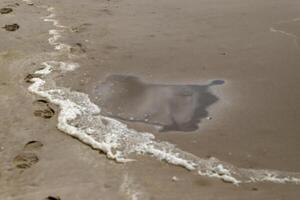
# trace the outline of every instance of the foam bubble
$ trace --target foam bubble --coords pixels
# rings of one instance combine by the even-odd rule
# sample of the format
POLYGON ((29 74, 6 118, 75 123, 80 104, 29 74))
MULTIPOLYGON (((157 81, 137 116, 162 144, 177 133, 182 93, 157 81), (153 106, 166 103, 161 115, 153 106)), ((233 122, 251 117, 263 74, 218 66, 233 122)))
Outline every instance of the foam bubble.
POLYGON ((34 72, 35 74, 46 75, 51 73, 53 69, 51 65, 50 65, 46 62, 45 62, 41 64, 45 67, 42 69, 34 72))
POLYGON ((33 1, 31 0, 21 0, 24 2, 29 5, 33 5, 33 1))

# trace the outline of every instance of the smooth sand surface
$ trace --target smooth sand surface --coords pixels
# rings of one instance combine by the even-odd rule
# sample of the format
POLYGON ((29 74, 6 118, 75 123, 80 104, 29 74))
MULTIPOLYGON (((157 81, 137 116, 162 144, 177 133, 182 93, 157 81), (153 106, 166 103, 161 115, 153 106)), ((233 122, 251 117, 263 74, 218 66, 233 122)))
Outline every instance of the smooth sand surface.
MULTIPOLYGON (((34 1, 35 5, 47 5, 55 7, 60 21, 72 29, 64 34, 61 40, 73 46, 73 52, 79 56, 73 59, 81 64, 81 69, 57 78, 59 84, 87 93, 96 101, 95 88, 111 74, 135 75, 152 84, 192 84, 203 85, 217 79, 225 80, 225 84, 211 89, 220 100, 208 108, 210 120, 202 120, 198 130, 188 133, 174 132, 159 133, 154 127, 141 123, 128 123, 135 129, 154 132, 159 139, 174 143, 179 147, 200 157, 212 156, 240 167, 259 169, 273 169, 300 172, 299 134, 300 108, 300 51, 298 41, 300 34, 300 2, 296 0, 285 1, 235 0, 189 0, 185 1, 171 0, 127 0, 121 1, 87 0, 83 1, 63 0, 34 1)), ((244 184, 238 187, 218 180, 199 176, 192 172, 143 156, 139 157, 137 162, 119 164, 107 159, 105 155, 56 130, 56 115, 48 119, 35 116, 36 111, 44 108, 39 103, 35 103, 38 98, 27 91, 28 84, 23 80, 26 76, 39 68, 38 64, 52 56, 52 50, 48 43, 48 30, 53 28, 50 23, 44 23, 40 18, 49 14, 43 9, 28 5, 21 1, 1 1, 0 7, 13 7, 13 13, 0 15, 0 27, 16 23, 21 27, 12 33, 0 28, 0 114, 0 200, 19 200, 44 199, 49 196, 60 196, 61 200, 130 199, 155 199, 159 200, 178 199, 279 199, 296 200, 299 196, 299 185, 286 185, 266 183, 244 184), (39 141, 44 145, 26 149, 25 145, 31 141, 39 141), (27 160, 23 160, 17 155, 26 155, 27 160), (20 5, 7 5, 16 3, 20 5)), ((57 107, 49 106, 57 113, 57 107)))

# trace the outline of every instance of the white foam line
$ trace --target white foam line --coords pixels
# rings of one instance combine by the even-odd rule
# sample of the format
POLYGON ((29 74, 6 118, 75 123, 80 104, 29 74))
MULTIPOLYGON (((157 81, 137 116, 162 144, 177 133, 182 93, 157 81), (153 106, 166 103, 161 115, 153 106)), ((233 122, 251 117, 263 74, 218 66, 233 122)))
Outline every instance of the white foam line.
POLYGON ((78 67, 79 69, 79 64, 77 63, 71 63, 59 62, 60 70, 65 71, 73 71, 77 69, 78 67))
POLYGON ((51 35, 53 36, 48 39, 50 45, 55 45, 59 44, 57 42, 60 37, 61 39, 61 34, 59 34, 63 31, 52 29, 50 30, 49 31, 49 35, 51 35))
POLYGON ((298 41, 298 37, 295 35, 291 33, 286 32, 278 29, 276 29, 273 27, 271 27, 270 30, 270 32, 283 34, 284 35, 292 38, 296 47, 299 47, 298 41))
POLYGON ((276 29, 272 27, 270 29, 271 32, 280 33, 290 37, 297 37, 295 35, 281 30, 276 29))
POLYGON ((45 75, 50 74, 52 72, 53 68, 53 67, 46 62, 45 62, 41 64, 45 67, 42 69, 34 72, 34 74, 45 75))
POLYGON ((31 0, 21 0, 24 2, 29 5, 33 5, 33 1, 31 0))
POLYGON ((42 19, 46 22, 52 22, 55 27, 62 28, 66 28, 65 26, 61 25, 57 19, 54 18, 56 18, 55 9, 54 7, 48 7, 47 10, 51 14, 45 17, 42 17, 42 19))
POLYGON ((123 180, 120 188, 121 192, 125 194, 130 200, 137 200, 142 199, 144 200, 149 198, 145 198, 142 192, 138 189, 140 186, 134 183, 134 180, 126 174, 125 174, 123 178, 123 180))
POLYGON ((226 169, 222 164, 218 164, 217 166, 213 167, 213 170, 204 171, 204 172, 200 170, 198 172, 200 175, 205 176, 217 178, 222 179, 223 181, 232 183, 236 185, 240 184, 241 182, 241 181, 236 179, 231 173, 230 170, 226 169))
MULTIPOLYGON (((36 71, 35 74, 43 75, 43 78, 31 78, 32 83, 28 88, 30 92, 47 99, 52 103, 57 105, 60 109, 58 116, 58 129, 78 139, 96 149, 103 151, 110 158, 120 162, 126 162, 131 161, 130 154, 148 154, 160 160, 164 160, 172 164, 182 166, 189 170, 196 170, 199 175, 217 178, 235 184, 254 182, 262 182, 266 181, 276 183, 300 183, 300 174, 296 173, 282 172, 278 171, 245 169, 237 168, 227 163, 219 161, 215 158, 207 159, 202 159, 190 153, 180 150, 173 145, 167 142, 156 142, 154 134, 138 132, 127 127, 127 125, 112 118, 101 116, 99 107, 91 102, 87 94, 73 91, 67 88, 57 87, 51 76, 53 71, 60 73, 74 70, 79 67, 79 64, 71 62, 53 61, 46 61, 41 64, 46 68, 36 71)), ((49 30, 50 37, 48 41, 54 48, 62 53, 66 53, 70 54, 67 44, 58 42, 65 27, 61 25, 56 18, 54 7, 46 7, 51 14, 42 19, 46 22, 52 22, 54 27, 59 28, 49 30)))

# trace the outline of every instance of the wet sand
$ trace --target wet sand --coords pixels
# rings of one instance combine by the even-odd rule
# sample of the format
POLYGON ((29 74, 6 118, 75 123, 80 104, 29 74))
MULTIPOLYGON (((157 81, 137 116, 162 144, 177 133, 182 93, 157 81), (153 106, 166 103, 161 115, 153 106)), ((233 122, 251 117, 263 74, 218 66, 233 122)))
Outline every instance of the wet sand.
MULTIPOLYGON (((97 95, 93 92, 109 75, 118 74, 137 76, 148 83, 158 83, 168 85, 205 85, 211 80, 220 79, 225 80, 225 84, 213 88, 212 92, 219 100, 207 109, 211 120, 202 120, 198 130, 188 133, 171 131, 161 133, 154 128, 143 123, 127 123, 138 130, 153 132, 160 139, 176 144, 182 149, 201 157, 212 156, 240 167, 272 169, 300 172, 298 123, 300 107, 299 100, 299 50, 298 45, 299 27, 296 19, 299 15, 299 1, 281 2, 241 1, 233 0, 229 2, 216 1, 160 1, 156 2, 142 1, 93 1, 75 2, 70 0, 58 1, 47 0, 42 3, 56 7, 61 22, 72 27, 73 31, 63 36, 62 40, 74 45, 74 50, 79 56, 76 61, 83 66, 78 70, 57 79, 59 84, 87 93, 96 101, 97 95)), ((36 103, 37 98, 27 91, 28 84, 23 80, 27 75, 40 67, 35 65, 50 56, 51 48, 47 42, 50 25, 41 22, 40 17, 47 15, 46 11, 17 1, 21 5, 13 7, 14 12, 0 16, 1 26, 16 23, 20 26, 18 30, 11 32, 1 29, 0 36, 5 39, 1 41, 0 52, 1 127, 0 136, 0 199, 44 199, 49 196, 59 196, 64 199, 132 199, 136 196, 141 199, 297 199, 299 195, 299 186, 266 183, 246 184, 239 187, 214 179, 198 176, 193 172, 145 157, 140 157, 137 162, 119 164, 109 160, 105 156, 76 140, 56 130, 57 107, 49 105, 56 115, 46 118, 34 114, 49 108, 46 104, 36 103), (28 148, 29 141, 40 141, 43 145, 37 148, 28 148)), ((1 8, 13 2, 1 2, 1 8)))

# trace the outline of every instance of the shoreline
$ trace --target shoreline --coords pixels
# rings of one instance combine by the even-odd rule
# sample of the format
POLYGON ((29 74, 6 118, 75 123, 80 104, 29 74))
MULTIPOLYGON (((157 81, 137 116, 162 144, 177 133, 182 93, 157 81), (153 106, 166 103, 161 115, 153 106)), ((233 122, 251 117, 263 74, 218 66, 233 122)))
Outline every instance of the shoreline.
MULTIPOLYGON (((211 169, 211 171, 205 172, 202 174, 209 173, 205 175, 212 176, 217 176, 219 175, 221 179, 230 180, 225 177, 226 175, 231 176, 231 173, 227 171, 228 170, 222 168, 222 165, 220 168, 220 165, 217 165, 216 168, 211 169), (219 171, 216 169, 220 169, 220 171, 219 171), (214 174, 209 174, 211 172, 214 174)), ((123 189, 129 187, 128 185, 140 185, 138 184, 132 184, 131 181, 128 181, 128 177, 125 172, 124 179, 125 183, 126 181, 127 186, 120 186, 121 190, 125 190, 123 189)), ((138 192, 130 192, 129 190, 124 192, 128 194, 127 195, 131 196, 131 198, 135 198, 135 196, 138 196, 142 194, 138 192)), ((51 69, 49 68, 45 68, 47 69, 42 69, 35 74, 45 74, 50 73, 51 69)), ((96 111, 95 113, 97 113, 97 109, 94 108, 90 110, 93 112, 96 111)), ((51 63, 60 66, 62 66, 61 63, 51 63)), ((64 47, 62 48, 68 47, 64 45, 59 45, 61 46, 57 48, 64 47)), ((80 145, 81 144, 77 141, 75 141, 74 145, 76 146, 75 142, 77 142, 79 147, 80 145)), ((55 44, 55 40, 56 39, 52 40, 53 44, 55 44)), ((53 128, 54 123, 51 122, 52 128, 53 128)), ((118 124, 118 126, 123 126, 122 124, 118 124)), ((55 109, 54 107, 55 112, 59 112, 55 109)), ((141 186, 134 186, 138 188, 141 186)), ((120 166, 119 166, 115 168, 120 168, 120 166)), ((105 146, 102 147, 102 151, 104 147, 105 146)), ((54 35, 58 33, 56 31, 56 33, 54 35)), ((87 96, 84 98, 88 98, 87 96)), ((109 120, 112 120, 110 119, 106 118, 109 120)), ((137 162, 141 162, 143 161, 139 161, 137 162)), ((33 79, 36 80, 37 82, 37 79, 33 79)), ((88 103, 92 104, 91 102, 88 103)), ((154 145, 156 145, 156 144, 155 142, 154 145)), ((58 23, 59 22, 55 23, 58 24, 58 23)), ((71 66, 70 70, 72 68, 71 66)), ((67 123, 67 121, 64 122, 67 123)), ((106 162, 111 162, 109 161, 108 161, 106 162)), ((69 69, 68 67, 67 70, 69 69)), ((156 143, 159 144, 161 143, 156 143)), ((219 162, 218 160, 217 163, 219 162)))
MULTIPOLYGON (((50 84, 47 84, 47 76, 51 75, 52 71, 57 70, 61 73, 72 71, 79 67, 77 63, 72 63, 72 60, 64 62, 50 61, 42 62, 45 68, 34 72, 39 77, 28 80, 33 83, 29 88, 30 92, 49 100, 49 102, 59 106, 58 123, 57 128, 62 131, 80 140, 93 148, 104 152, 109 159, 113 159, 120 163, 133 161, 128 157, 132 153, 150 155, 159 160, 164 160, 169 163, 183 167, 189 170, 197 170, 199 175, 215 178, 237 185, 241 183, 268 181, 276 183, 291 183, 300 184, 300 179, 298 173, 274 171, 269 170, 241 169, 232 166, 213 157, 208 159, 199 158, 189 153, 177 148, 171 143, 155 141, 155 136, 150 133, 141 133, 128 129, 127 125, 112 118, 101 116, 100 108, 91 102, 88 95, 74 91, 66 88, 56 87, 50 77, 50 84), (49 90, 46 85, 50 85, 49 90), (39 78, 40 75, 44 79, 39 78)), ((68 57, 72 57, 70 53, 71 46, 58 41, 61 37, 60 32, 64 32, 65 26, 61 25, 56 18, 55 8, 50 6, 46 9, 50 14, 42 19, 45 21, 53 23, 54 27, 61 28, 60 30, 53 29, 49 30, 49 35, 51 36, 48 40, 50 45, 61 54, 67 53, 68 57)))

